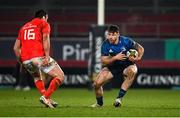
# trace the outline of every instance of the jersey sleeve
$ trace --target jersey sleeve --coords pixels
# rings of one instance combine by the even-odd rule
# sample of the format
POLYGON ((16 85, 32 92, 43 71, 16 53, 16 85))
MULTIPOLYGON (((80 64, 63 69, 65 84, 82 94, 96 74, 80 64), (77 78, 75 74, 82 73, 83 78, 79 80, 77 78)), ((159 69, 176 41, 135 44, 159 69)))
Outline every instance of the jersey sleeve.
POLYGON ((45 22, 43 23, 42 32, 44 34, 50 34, 50 27, 49 23, 45 22))
POLYGON ((104 56, 108 56, 109 54, 107 47, 107 44, 105 43, 103 43, 101 47, 101 55, 104 56))

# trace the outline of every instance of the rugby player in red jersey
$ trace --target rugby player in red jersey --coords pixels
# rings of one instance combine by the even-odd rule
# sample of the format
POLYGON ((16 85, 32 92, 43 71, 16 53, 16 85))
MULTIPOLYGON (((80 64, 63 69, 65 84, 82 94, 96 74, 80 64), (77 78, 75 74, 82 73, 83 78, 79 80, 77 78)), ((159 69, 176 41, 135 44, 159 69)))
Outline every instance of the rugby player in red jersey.
POLYGON ((22 27, 19 32, 18 37, 14 45, 14 51, 17 58, 29 72, 30 72, 34 79, 35 84, 38 90, 41 94, 40 101, 42 103, 46 106, 51 108, 55 108, 57 106, 57 102, 54 102, 51 98, 52 93, 61 85, 64 79, 64 74, 62 70, 55 60, 54 59, 50 57, 49 52, 50 54, 50 26, 48 22, 47 23, 48 15, 44 10, 38 10, 35 14, 35 18, 30 21, 23 26, 22 27), (49 77, 51 77, 51 81, 47 90, 46 91, 45 86, 42 80, 42 74, 44 73, 49 77))

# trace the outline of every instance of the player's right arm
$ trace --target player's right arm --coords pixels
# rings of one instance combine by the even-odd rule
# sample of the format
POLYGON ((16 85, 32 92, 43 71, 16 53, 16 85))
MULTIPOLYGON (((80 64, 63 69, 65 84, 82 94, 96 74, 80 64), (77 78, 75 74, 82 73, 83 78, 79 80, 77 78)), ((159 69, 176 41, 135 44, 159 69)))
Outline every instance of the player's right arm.
POLYGON ((20 34, 21 36, 21 32, 19 32, 18 37, 15 42, 14 46, 13 50, 14 48, 14 52, 19 63, 20 62, 21 62, 20 56, 21 54, 21 43, 20 36, 21 38, 20 34))
POLYGON ((16 40, 15 44, 14 45, 14 50, 17 60, 20 61, 20 54, 21 50, 20 47, 21 49, 21 44, 20 40, 16 40))
POLYGON ((101 61, 103 65, 109 65, 113 63, 114 61, 119 60, 124 60, 128 57, 126 55, 121 52, 121 53, 116 54, 118 55, 112 56, 101 56, 101 61))
POLYGON ((108 65, 112 63, 116 60, 115 56, 112 57, 108 56, 101 56, 101 61, 102 65, 108 65))

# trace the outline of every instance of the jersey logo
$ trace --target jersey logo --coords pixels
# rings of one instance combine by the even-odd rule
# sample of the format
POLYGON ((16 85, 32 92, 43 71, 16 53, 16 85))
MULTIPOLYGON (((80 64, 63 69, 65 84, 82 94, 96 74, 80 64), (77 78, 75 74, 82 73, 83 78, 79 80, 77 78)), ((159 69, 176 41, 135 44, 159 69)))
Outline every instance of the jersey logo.
POLYGON ((110 48, 109 53, 113 53, 113 50, 111 49, 110 48))

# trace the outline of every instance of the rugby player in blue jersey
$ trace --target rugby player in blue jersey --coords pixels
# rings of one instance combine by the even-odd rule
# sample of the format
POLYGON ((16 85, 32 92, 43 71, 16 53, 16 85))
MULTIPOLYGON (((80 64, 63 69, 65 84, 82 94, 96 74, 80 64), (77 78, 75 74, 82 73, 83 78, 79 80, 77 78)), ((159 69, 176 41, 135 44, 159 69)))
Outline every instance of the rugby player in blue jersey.
POLYGON ((124 78, 124 80, 122 84, 119 92, 116 99, 115 98, 114 106, 117 107, 121 106, 122 102, 122 99, 133 82, 138 69, 135 63, 141 59, 144 53, 144 48, 138 43, 132 40, 131 38, 120 35, 119 31, 119 27, 115 25, 111 25, 108 27, 107 36, 107 40, 104 41, 101 47, 101 57, 102 69, 95 80, 93 84, 95 92, 96 98, 96 103, 90 106, 93 107, 99 107, 103 106, 103 85, 110 80, 115 76, 119 76, 118 77, 120 80, 120 76, 118 75, 122 74, 124 78), (131 49, 133 49, 137 50, 138 54, 137 56, 129 56, 129 57, 125 54, 131 49))

